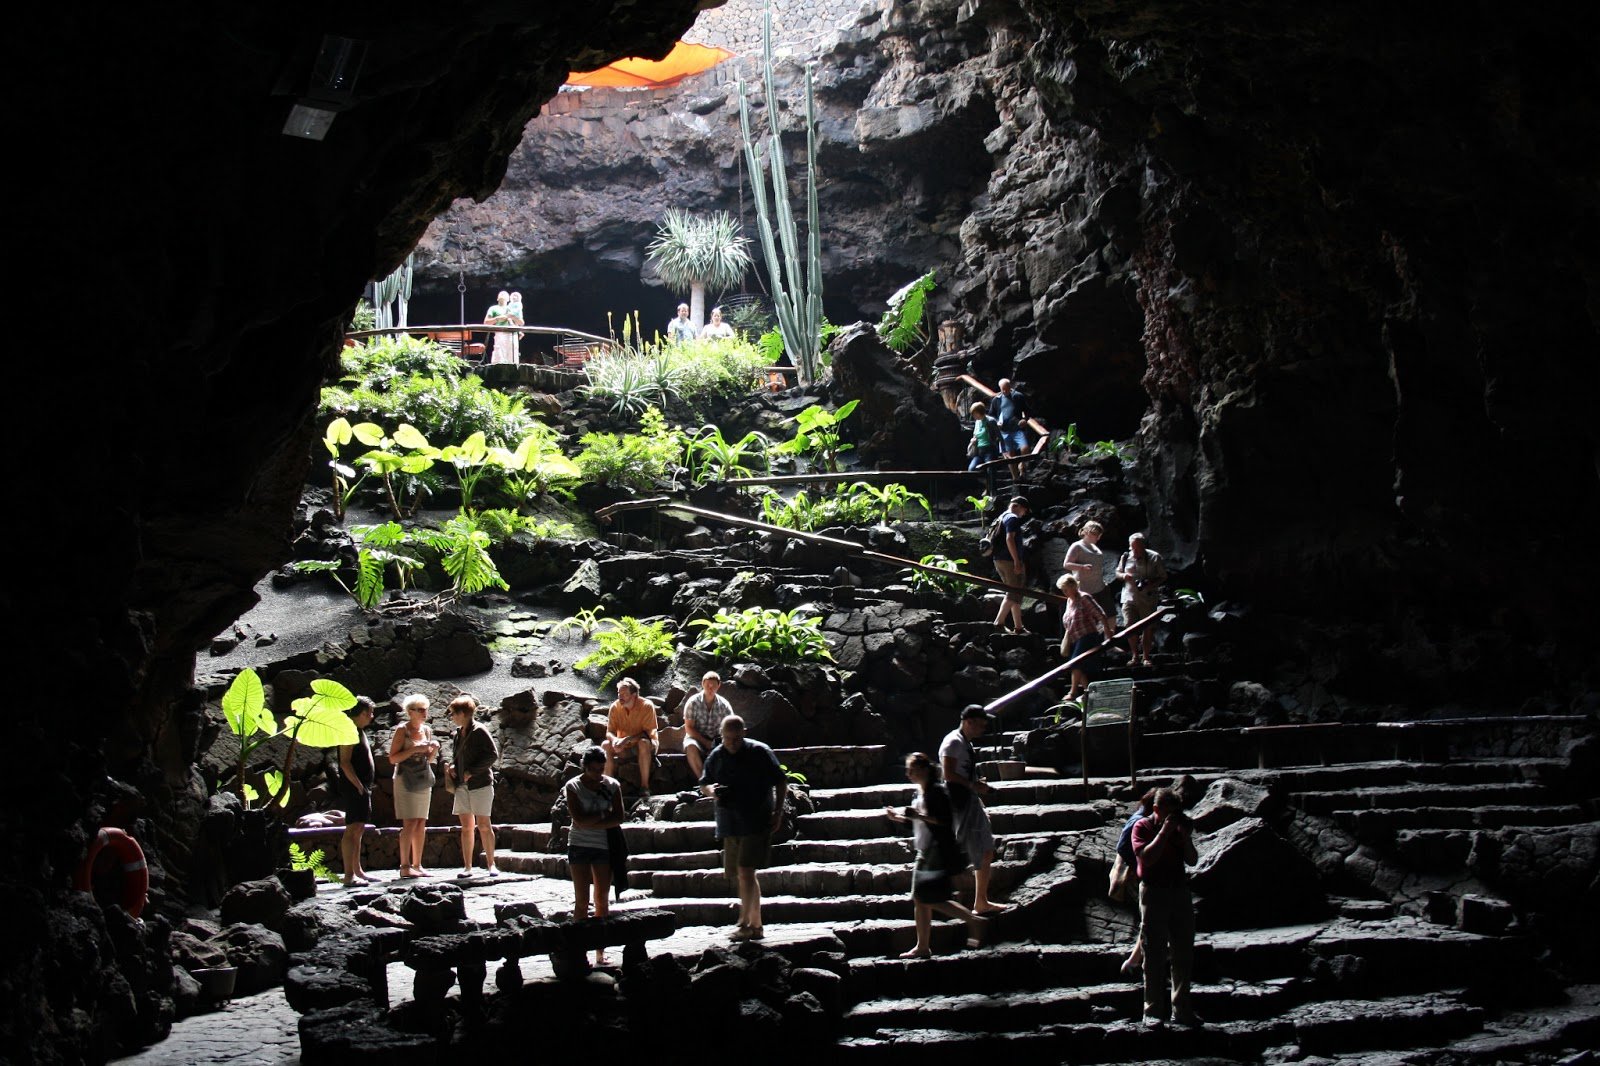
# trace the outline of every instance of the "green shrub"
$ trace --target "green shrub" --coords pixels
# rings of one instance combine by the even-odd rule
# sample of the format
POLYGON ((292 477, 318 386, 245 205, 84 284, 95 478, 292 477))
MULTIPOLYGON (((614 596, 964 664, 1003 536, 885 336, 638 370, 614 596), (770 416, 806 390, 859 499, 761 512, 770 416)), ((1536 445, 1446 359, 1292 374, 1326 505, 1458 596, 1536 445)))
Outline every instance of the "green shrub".
POLYGON ((479 378, 465 373, 466 364, 437 343, 403 336, 375 338, 369 343, 344 349, 342 360, 346 372, 339 385, 322 389, 319 413, 330 420, 341 416, 352 422, 408 423, 433 440, 463 441, 480 431, 491 444, 509 446, 522 439, 535 421, 525 410, 525 398, 486 387, 479 378))
POLYGON ((736 613, 720 611, 713 618, 690 621, 691 626, 701 627, 703 631, 695 646, 724 659, 753 659, 772 662, 832 660, 833 656, 821 628, 822 618, 815 616, 808 617, 772 608, 752 607, 736 613))
POLYGON ((902 485, 895 484, 879 489, 859 482, 848 486, 838 485, 831 496, 820 492, 815 500, 803 489, 787 500, 778 492, 768 489, 762 497, 761 504, 764 521, 805 533, 830 526, 865 525, 884 520, 889 511, 913 502, 919 502, 927 508, 926 498, 911 492, 902 485), (898 493, 885 490, 898 489, 898 493))
POLYGON ((588 433, 579 439, 584 450, 574 458, 584 480, 605 485, 643 489, 650 488, 663 481, 683 462, 685 437, 681 431, 668 428, 659 410, 649 406, 641 418, 641 434, 588 433))
POLYGON ((663 619, 648 623, 631 615, 615 620, 614 628, 598 631, 593 635, 598 649, 573 664, 575 669, 601 668, 604 672, 602 683, 608 685, 631 670, 646 667, 658 662, 670 660, 675 649, 675 638, 668 628, 668 620, 663 619))
POLYGON ((550 540, 575 537, 575 528, 569 523, 541 517, 525 515, 513 510, 502 509, 487 509, 477 513, 478 528, 488 535, 495 544, 503 543, 520 533, 525 533, 537 539, 550 540))
POLYGON ((762 433, 752 431, 736 441, 730 442, 725 439, 719 426, 707 425, 687 440, 686 452, 690 461, 691 475, 697 483, 751 475, 767 466, 766 455, 771 443, 762 433))

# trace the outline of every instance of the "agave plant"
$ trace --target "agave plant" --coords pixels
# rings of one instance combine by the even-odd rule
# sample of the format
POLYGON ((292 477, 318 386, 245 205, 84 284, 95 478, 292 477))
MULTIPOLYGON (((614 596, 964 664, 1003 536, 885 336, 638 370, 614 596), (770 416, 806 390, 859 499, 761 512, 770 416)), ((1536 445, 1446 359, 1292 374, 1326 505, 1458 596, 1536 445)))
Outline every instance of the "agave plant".
POLYGON ((667 211, 654 239, 647 248, 647 256, 661 278, 672 288, 690 290, 690 319, 698 331, 705 321, 705 297, 707 288, 727 289, 739 284, 752 262, 747 249, 748 239, 740 235, 737 221, 724 211, 698 217, 674 208, 667 211))

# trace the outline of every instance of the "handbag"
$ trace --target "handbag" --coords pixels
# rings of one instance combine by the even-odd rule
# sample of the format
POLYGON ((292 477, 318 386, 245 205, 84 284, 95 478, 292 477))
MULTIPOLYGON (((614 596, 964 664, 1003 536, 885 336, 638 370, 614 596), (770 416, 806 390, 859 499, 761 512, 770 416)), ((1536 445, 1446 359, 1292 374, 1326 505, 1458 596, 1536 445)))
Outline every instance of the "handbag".
POLYGON ((1131 870, 1119 852, 1116 856, 1110 872, 1107 896, 1114 901, 1121 902, 1125 899, 1132 876, 1131 870))
POLYGON ((966 449, 966 454, 970 457, 976 456, 977 450, 976 441, 969 439, 966 449))

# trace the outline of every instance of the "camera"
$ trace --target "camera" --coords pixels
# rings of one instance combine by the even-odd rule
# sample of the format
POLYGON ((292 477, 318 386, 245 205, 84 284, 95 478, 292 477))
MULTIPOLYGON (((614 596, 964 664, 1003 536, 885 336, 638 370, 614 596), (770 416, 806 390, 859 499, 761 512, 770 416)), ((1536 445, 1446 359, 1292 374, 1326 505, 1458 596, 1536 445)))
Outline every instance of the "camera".
POLYGON ((1134 587, 1137 590, 1143 590, 1147 584, 1147 579, 1140 578, 1135 580, 1134 587))

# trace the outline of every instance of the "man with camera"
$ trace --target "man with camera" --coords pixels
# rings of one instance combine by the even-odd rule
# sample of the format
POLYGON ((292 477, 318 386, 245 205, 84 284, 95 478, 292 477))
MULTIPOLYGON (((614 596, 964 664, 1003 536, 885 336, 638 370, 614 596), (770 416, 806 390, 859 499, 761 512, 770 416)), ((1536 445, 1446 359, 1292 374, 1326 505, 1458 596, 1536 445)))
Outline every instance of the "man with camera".
MULTIPOLYGON (((1147 549, 1145 535, 1139 531, 1129 536, 1129 549, 1119 560, 1116 577, 1124 582, 1121 594, 1121 622, 1125 628, 1154 612, 1159 605, 1161 589, 1167 579, 1166 569, 1159 555, 1147 549)), ((1153 626, 1130 633, 1130 665, 1151 666, 1150 653, 1153 642, 1153 626)))
POLYGON ((1144 948, 1144 1023, 1157 1027, 1174 1018, 1180 1024, 1195 1026, 1203 1024, 1190 1005, 1190 989, 1194 935, 1194 914, 1187 869, 1199 859, 1192 838, 1192 825, 1182 812, 1183 802, 1172 788, 1157 790, 1152 813, 1134 824, 1132 837, 1140 881, 1141 938, 1144 948))

